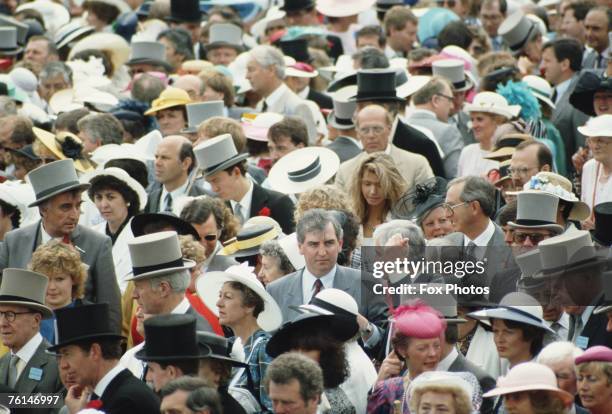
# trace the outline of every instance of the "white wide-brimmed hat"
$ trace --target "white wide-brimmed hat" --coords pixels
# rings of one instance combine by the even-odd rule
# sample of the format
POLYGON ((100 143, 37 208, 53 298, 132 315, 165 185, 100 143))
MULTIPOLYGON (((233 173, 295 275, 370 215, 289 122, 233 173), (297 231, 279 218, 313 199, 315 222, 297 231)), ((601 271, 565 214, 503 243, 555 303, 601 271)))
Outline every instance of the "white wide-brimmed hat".
POLYGON ((554 110, 556 105, 552 102, 551 98, 553 94, 553 89, 549 82, 545 79, 541 77, 533 75, 528 75, 524 77, 523 76, 522 81, 525 82, 535 97, 545 103, 554 110))
POLYGON ((302 253, 299 252, 297 237, 297 233, 294 232, 281 238, 277 239, 279 245, 291 263, 293 267, 296 271, 301 269, 305 267, 305 259, 302 253))
POLYGON ((54 34, 59 28, 70 21, 70 12, 62 5, 50 0, 35 0, 35 1, 22 4, 16 9, 16 13, 30 9, 35 11, 41 14, 46 29, 50 34, 54 34))
POLYGON ((81 38, 86 36, 94 32, 95 28, 91 26, 84 25, 84 22, 80 20, 73 20, 58 28, 54 36, 54 41, 57 49, 60 49, 74 41, 81 38))
POLYGON ((271 188, 284 194, 297 194, 302 193, 310 189, 324 184, 335 175, 339 168, 340 164, 340 160, 337 154, 331 150, 323 147, 308 147, 295 150, 279 159, 272 167, 269 174, 268 179, 271 188))
POLYGON ((349 294, 342 290, 334 288, 322 289, 317 295, 315 295, 310 302, 310 303, 297 306, 295 310, 301 313, 312 313, 322 315, 331 315, 335 314, 339 315, 343 315, 351 317, 357 317, 359 313, 358 305, 355 299, 349 294))
POLYGON ((239 163, 248 158, 248 153, 238 153, 232 138, 231 134, 224 134, 205 141, 198 145, 193 149, 199 166, 202 170, 204 177, 209 176, 239 163))
POLYGON ((465 105, 463 109, 467 112, 479 112, 490 113, 500 115, 508 119, 514 118, 521 112, 521 105, 509 105, 506 99, 502 95, 492 92, 479 92, 474 98, 472 102, 465 105))
POLYGON ((268 131, 271 126, 283 120, 284 116, 282 114, 271 112, 264 112, 266 113, 257 114, 252 118, 242 117, 242 125, 246 138, 257 141, 266 142, 268 141, 268 131))
POLYGON ((127 159, 139 161, 146 166, 146 161, 154 161, 154 157, 148 154, 136 144, 128 143, 124 143, 120 144, 106 144, 97 148, 91 153, 90 158, 96 165, 104 167, 107 162, 117 159, 127 159))
POLYGON ((474 319, 490 322, 491 319, 495 319, 508 320, 533 326, 548 332, 555 333, 546 323, 543 319, 543 309, 540 303, 534 297, 522 292, 512 292, 503 297, 499 304, 499 307, 471 312, 468 316, 474 319))
POLYGON ((371 8, 375 4, 376 0, 352 0, 349 2, 342 0, 316 0, 316 10, 324 16, 333 17, 344 17, 357 15, 371 8))
POLYGON ((181 133, 196 133, 199 125, 208 119, 217 116, 224 116, 224 101, 208 101, 206 102, 200 102, 188 104, 186 105, 188 126, 181 131, 181 133))
POLYGON ((566 406, 573 402, 574 396, 558 387, 557 379, 553 370, 545 365, 533 362, 524 362, 510 369, 507 375, 498 378, 496 388, 488 392, 483 394, 484 398, 522 392, 540 390, 553 392, 561 399, 566 406))
POLYGON ((118 104, 119 102, 117 97, 110 93, 102 91, 85 84, 79 84, 70 89, 61 90, 53 94, 49 102, 49 106, 54 113, 58 114, 82 108, 87 104, 91 105, 99 111, 106 112, 118 104))
POLYGON ((523 191, 517 193, 517 212, 516 219, 507 223, 511 228, 543 229, 550 230, 557 234, 563 233, 564 228, 556 222, 559 198, 553 195, 540 191, 523 191))
POLYGON ((48 282, 48 277, 42 274, 24 269, 12 268, 5 268, 2 273, 2 280, 0 286, 0 304, 5 305, 15 305, 30 308, 42 313, 45 319, 53 316, 53 311, 44 304, 48 282))
POLYGON ((315 68, 308 64, 303 62, 298 62, 287 66, 285 70, 285 76, 297 77, 304 78, 313 78, 317 77, 319 73, 315 68))
POLYGON ((119 68, 128 61, 131 52, 130 45, 123 37, 113 33, 98 32, 87 36, 78 41, 73 47, 70 52, 68 60, 72 59, 74 55, 84 50, 94 49, 96 50, 105 51, 109 53, 114 68, 119 68))
POLYGON ((224 283, 229 282, 237 282, 242 284, 249 288, 264 301, 264 309, 257 317, 257 322, 260 328, 266 331, 274 331, 282 324, 282 314, 280 309, 273 297, 269 294, 253 272, 254 267, 249 267, 245 262, 244 264, 231 266, 224 271, 207 272, 198 277, 196 281, 196 288, 198 295, 207 307, 212 310, 215 315, 219 316, 219 311, 216 304, 219 299, 219 294, 224 283))
MULTIPOLYGON (((115 167, 110 167, 103 169, 94 171, 92 174, 87 177, 87 183, 91 184, 92 180, 97 177, 108 176, 113 177, 125 184, 127 187, 135 192, 138 198, 140 210, 143 210, 147 203, 147 193, 145 189, 138 181, 133 178, 123 169, 115 167)), ((88 194, 86 198, 90 198, 88 194)), ((94 199, 89 201, 94 202, 94 199)))
POLYGON ((128 242, 128 246, 132 264, 132 272, 133 276, 126 281, 147 279, 182 270, 188 270, 192 268, 197 264, 193 260, 183 259, 183 257, 177 233, 174 231, 164 231, 135 237, 132 241, 128 242))
POLYGON ((33 222, 36 217, 38 217, 38 209, 27 207, 35 201, 35 195, 32 187, 30 184, 22 183, 15 181, 7 181, 0 184, 0 199, 8 204, 17 208, 20 213, 20 226, 33 222))
POLYGON ((579 132, 588 137, 605 137, 612 138, 612 114, 605 114, 589 119, 585 125, 577 128, 579 132))
POLYGON ((421 89, 431 80, 431 76, 415 75, 408 78, 407 82, 405 82, 401 85, 397 87, 397 95, 402 98, 408 98, 421 89))
POLYGON ((278 6, 273 6, 268 9, 264 17, 256 22, 251 26, 250 32, 252 36, 256 39, 263 35, 268 28, 269 25, 277 21, 283 21, 286 15, 286 12, 281 10, 278 6))

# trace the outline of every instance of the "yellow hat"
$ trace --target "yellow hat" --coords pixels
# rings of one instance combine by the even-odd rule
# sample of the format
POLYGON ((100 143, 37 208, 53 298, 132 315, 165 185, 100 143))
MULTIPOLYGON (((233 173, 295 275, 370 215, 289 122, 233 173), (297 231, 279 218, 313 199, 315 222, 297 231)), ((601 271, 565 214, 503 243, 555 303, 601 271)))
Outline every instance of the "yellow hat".
POLYGON ((160 95, 159 97, 152 102, 152 108, 145 112, 145 115, 152 115, 159 111, 170 108, 178 106, 182 106, 192 102, 187 92, 181 89, 173 87, 167 87, 160 95))
POLYGON ((33 131, 37 139, 59 160, 72 159, 75 167, 77 171, 83 173, 94 169, 93 165, 86 159, 82 157, 81 153, 83 148, 82 142, 78 136, 66 131, 59 132, 57 135, 36 127, 34 127, 33 131))

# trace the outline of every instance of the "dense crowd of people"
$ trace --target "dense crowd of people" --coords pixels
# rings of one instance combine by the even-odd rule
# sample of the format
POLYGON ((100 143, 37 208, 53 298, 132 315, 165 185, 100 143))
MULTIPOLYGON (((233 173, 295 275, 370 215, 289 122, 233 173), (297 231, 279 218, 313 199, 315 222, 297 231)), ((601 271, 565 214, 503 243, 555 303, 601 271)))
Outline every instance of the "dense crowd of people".
POLYGON ((612 50, 612 2, 605 0, 0 0, 0 412, 30 413, 187 414, 612 414, 612 50))

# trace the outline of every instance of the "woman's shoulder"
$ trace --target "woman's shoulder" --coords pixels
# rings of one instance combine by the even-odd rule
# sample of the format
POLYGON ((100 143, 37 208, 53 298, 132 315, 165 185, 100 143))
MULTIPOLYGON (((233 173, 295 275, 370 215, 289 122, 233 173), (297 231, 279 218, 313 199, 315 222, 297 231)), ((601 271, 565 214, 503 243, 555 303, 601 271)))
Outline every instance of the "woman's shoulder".
POLYGON ((367 413, 390 413, 393 403, 397 400, 402 401, 405 389, 403 377, 394 377, 383 381, 379 381, 373 388, 368 398, 367 413))

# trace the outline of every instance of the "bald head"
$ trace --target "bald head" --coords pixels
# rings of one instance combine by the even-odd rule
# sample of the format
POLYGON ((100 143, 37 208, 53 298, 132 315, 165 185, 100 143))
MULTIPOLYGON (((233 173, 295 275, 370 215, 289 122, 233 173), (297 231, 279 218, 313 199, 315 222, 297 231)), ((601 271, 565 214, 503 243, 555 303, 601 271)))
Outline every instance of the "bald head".
POLYGON ((185 136, 175 135, 171 135, 164 138, 157 146, 155 156, 155 175, 157 180, 165 186, 168 191, 172 191, 185 183, 189 174, 196 165, 195 158, 191 142, 185 136))
POLYGON ((173 86, 186 91, 194 102, 198 102, 202 100, 202 95, 204 91, 204 85, 201 79, 197 75, 188 74, 179 77, 173 84, 173 86))
POLYGON ((392 117, 385 107, 376 104, 372 104, 365 107, 358 112, 356 119, 357 136, 367 153, 371 153, 379 151, 385 151, 389 143, 389 138, 392 122, 392 117))

